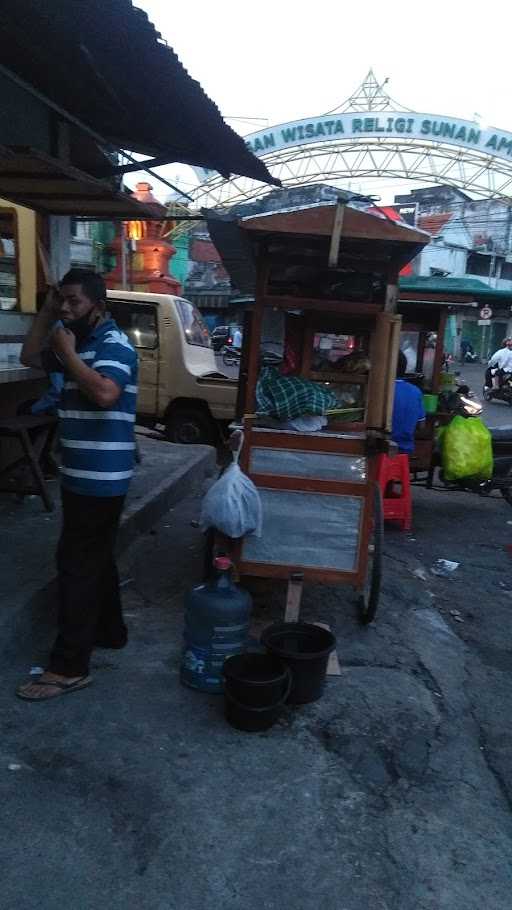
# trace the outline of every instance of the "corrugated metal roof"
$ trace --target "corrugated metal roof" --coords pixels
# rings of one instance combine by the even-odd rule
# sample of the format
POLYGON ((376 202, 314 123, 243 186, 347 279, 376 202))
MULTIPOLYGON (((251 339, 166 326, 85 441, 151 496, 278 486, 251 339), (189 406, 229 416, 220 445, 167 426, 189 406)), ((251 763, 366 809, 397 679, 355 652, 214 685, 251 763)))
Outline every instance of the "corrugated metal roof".
POLYGON ((130 0, 33 0, 2 0, 2 26, 0 30, 0 58, 2 66, 117 147, 156 156, 166 156, 169 160, 197 165, 226 174, 238 174, 266 182, 276 183, 262 162, 249 152, 243 139, 224 123, 217 107, 206 95, 198 82, 191 78, 172 49, 162 39, 144 12, 133 6, 130 0))
MULTIPOLYGON (((0 197, 44 214, 71 215, 97 220, 104 219, 142 219, 155 217, 154 206, 139 202, 131 194, 117 191, 105 181, 97 180, 57 159, 31 149, 6 149, 0 145, 0 197)), ((157 217, 162 218, 161 212, 157 217)))

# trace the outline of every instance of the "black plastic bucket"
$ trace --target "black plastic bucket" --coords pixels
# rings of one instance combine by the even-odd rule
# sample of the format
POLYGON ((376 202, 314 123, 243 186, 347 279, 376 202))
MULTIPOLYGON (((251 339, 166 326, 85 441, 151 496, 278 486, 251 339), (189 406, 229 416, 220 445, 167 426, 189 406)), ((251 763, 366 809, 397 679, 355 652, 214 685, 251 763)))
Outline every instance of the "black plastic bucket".
POLYGON ((249 707, 270 707, 280 701, 287 686, 289 675, 287 667, 282 661, 269 653, 252 653, 237 654, 226 659, 223 666, 224 690, 229 692, 232 697, 249 707))
POLYGON ((313 624, 305 623, 282 623, 269 626, 262 632, 261 641, 269 653, 283 661, 289 668, 292 674, 292 686, 287 702, 291 704, 303 704, 315 701, 321 697, 325 685, 327 666, 330 653, 336 646, 335 636, 328 630, 313 624))
POLYGON ((248 732, 259 732, 269 729, 276 721, 288 697, 292 683, 291 673, 287 666, 271 655, 250 653, 231 657, 226 660, 223 667, 224 679, 225 711, 226 718, 233 727, 248 732))

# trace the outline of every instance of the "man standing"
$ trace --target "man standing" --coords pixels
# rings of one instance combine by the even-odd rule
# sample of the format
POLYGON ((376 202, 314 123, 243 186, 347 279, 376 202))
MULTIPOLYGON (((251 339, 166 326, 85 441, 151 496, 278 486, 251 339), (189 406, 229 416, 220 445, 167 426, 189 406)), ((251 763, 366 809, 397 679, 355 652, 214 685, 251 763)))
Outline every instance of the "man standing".
POLYGON ((425 419, 425 413, 422 394, 419 388, 406 381, 407 361, 406 357, 401 350, 398 355, 397 376, 395 383, 395 393, 392 420, 392 439, 398 446, 400 454, 411 454, 414 450, 414 440, 417 423, 425 419))
POLYGON ((137 356, 131 344, 106 312, 106 288, 103 279, 93 271, 73 269, 62 278, 58 294, 49 295, 24 344, 20 359, 27 365, 38 366, 49 332, 51 348, 62 364, 65 381, 58 410, 61 454, 63 524, 57 555, 59 586, 59 629, 48 666, 42 676, 19 687, 16 694, 27 700, 45 700, 83 688, 90 683, 89 660, 94 646, 120 648, 126 644, 127 632, 122 613, 118 574, 114 556, 115 539, 135 459, 134 431, 137 387, 137 356))

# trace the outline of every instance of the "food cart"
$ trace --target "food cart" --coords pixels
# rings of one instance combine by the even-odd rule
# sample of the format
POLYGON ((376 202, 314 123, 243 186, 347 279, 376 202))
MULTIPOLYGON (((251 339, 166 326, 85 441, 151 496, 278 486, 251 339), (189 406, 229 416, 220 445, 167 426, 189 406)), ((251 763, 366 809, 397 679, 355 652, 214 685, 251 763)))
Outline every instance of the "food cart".
POLYGON ((378 214, 369 214, 338 203, 247 218, 239 222, 254 251, 257 274, 255 304, 246 315, 239 390, 237 427, 243 430, 244 442, 240 464, 258 488, 262 500, 264 520, 262 537, 249 536, 237 544, 234 554, 240 575, 288 580, 287 620, 297 619, 303 582, 345 583, 358 590, 361 620, 369 623, 376 613, 380 586, 382 537, 382 502, 376 479, 376 456, 389 450, 396 367, 402 318, 397 314, 398 271, 429 241, 426 234, 378 214), (322 414, 317 408, 284 420, 278 396, 288 382, 286 403, 305 392, 323 394, 326 405, 322 414), (282 368, 267 367, 261 351, 281 349, 282 368))
POLYGON ((436 429, 451 420, 454 414, 443 407, 443 400, 438 400, 438 395, 454 388, 456 376, 454 372, 449 372, 444 365, 444 342, 446 323, 451 312, 463 307, 470 309, 478 306, 472 296, 446 291, 436 292, 418 289, 417 280, 414 290, 400 290, 397 312, 402 316, 400 347, 407 357, 407 380, 418 385, 431 404, 427 411, 425 421, 418 425, 414 451, 409 457, 412 478, 416 480, 426 480, 427 486, 432 486, 435 465, 436 429))

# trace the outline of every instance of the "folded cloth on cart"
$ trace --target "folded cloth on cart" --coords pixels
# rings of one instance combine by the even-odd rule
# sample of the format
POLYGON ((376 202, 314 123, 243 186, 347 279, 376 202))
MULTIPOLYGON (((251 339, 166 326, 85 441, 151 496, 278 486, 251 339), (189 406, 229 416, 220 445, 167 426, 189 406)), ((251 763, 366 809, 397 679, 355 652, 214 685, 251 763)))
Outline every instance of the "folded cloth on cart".
POLYGON ((308 415, 324 415, 338 404, 336 395, 325 386, 302 377, 292 376, 284 376, 274 367, 262 367, 256 389, 256 405, 258 414, 273 416, 283 419, 292 419, 308 415))

